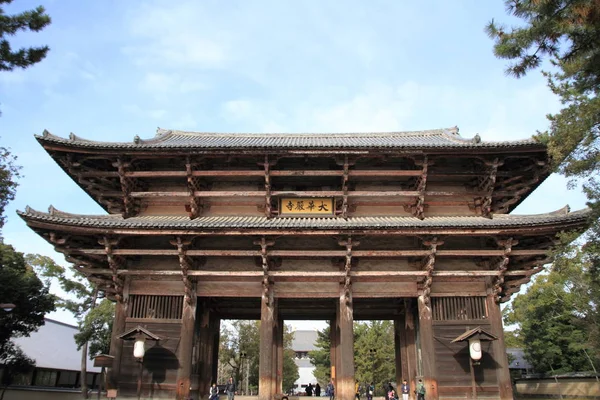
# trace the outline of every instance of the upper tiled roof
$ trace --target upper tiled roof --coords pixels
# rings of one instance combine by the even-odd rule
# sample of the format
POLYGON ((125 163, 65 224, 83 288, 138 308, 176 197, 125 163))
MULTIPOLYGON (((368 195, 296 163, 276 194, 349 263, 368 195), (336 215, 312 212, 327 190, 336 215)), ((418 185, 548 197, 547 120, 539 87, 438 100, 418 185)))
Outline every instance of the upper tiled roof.
POLYGON ((481 141, 478 135, 471 139, 464 139, 458 133, 458 128, 403 132, 367 133, 334 133, 290 134, 279 133, 265 134, 235 133, 202 133, 159 129, 155 137, 148 140, 143 140, 136 136, 132 142, 101 142, 82 139, 72 133, 68 139, 53 135, 46 131, 40 136, 35 137, 42 143, 53 143, 76 147, 103 149, 149 150, 156 149, 315 149, 322 149, 413 148, 494 148, 540 146, 539 142, 532 139, 518 141, 488 142, 481 141))
POLYGON ((51 207, 48 213, 37 211, 28 207, 24 212, 18 212, 24 220, 47 222, 64 225, 100 228, 125 229, 129 228, 148 229, 209 229, 213 230, 230 229, 266 229, 270 230, 287 229, 349 230, 360 229, 445 228, 488 228, 538 226, 547 224, 584 223, 590 214, 590 209, 569 212, 567 207, 551 213, 532 215, 513 215, 507 214, 495 215, 491 218, 476 216, 443 216, 427 217, 422 220, 415 217, 399 216, 380 216, 341 218, 298 218, 284 217, 268 218, 264 216, 211 216, 201 217, 191 220, 185 216, 141 216, 124 219, 121 215, 81 215, 62 212, 51 207))

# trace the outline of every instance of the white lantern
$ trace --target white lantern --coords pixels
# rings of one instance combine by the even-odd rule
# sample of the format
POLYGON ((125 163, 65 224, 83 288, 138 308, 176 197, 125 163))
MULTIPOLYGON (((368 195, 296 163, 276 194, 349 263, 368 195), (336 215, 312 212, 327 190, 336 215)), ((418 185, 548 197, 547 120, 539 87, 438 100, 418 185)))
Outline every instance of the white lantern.
POLYGON ((134 357, 140 359, 144 357, 145 353, 145 337, 141 335, 136 338, 136 339, 134 343, 134 349, 133 351, 134 357))
POLYGON ((474 361, 478 361, 480 360, 482 356, 482 352, 480 339, 476 338, 470 338, 469 340, 468 338, 470 356, 474 361))

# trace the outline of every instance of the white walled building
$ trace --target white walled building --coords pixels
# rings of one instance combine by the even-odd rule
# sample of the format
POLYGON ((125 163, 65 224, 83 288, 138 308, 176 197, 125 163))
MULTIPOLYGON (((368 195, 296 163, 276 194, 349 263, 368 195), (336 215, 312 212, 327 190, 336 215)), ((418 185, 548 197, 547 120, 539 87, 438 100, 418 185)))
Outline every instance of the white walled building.
POLYGON ((299 378, 295 383, 295 389, 299 392, 304 392, 304 388, 311 382, 314 386, 317 382, 317 381, 313 374, 315 369, 310 360, 308 354, 309 352, 317 349, 315 346, 318 336, 318 332, 315 330, 298 330, 294 332, 294 338, 292 342, 292 349, 295 351, 296 355, 294 360, 299 370, 299 378))

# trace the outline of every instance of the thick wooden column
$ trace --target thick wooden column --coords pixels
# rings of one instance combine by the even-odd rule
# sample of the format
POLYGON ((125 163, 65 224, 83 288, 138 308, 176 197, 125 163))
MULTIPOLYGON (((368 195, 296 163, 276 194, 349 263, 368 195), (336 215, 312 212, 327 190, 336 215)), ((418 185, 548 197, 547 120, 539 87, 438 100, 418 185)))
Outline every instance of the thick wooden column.
POLYGON ((275 393, 283 393, 283 370, 284 348, 284 323, 283 319, 279 318, 277 320, 277 327, 275 341, 275 351, 276 365, 275 388, 275 393))
POLYGON ((126 326, 127 302, 123 299, 115 303, 115 314, 111 336, 110 351, 110 355, 114 357, 107 384, 107 389, 115 389, 119 387, 120 368, 123 345, 123 341, 117 337, 124 332, 126 326))
POLYGON ((218 364, 219 354, 220 332, 220 328, 221 322, 220 317, 215 313, 211 313, 210 334, 210 346, 211 344, 210 353, 210 358, 211 383, 216 383, 218 378, 218 364))
POLYGON ((505 400, 513 399, 513 393, 504 340, 503 327, 501 313, 499 305, 495 301, 496 296, 493 294, 488 294, 486 299, 489 316, 489 320, 492 328, 492 333, 498 337, 498 340, 492 341, 491 345, 495 361, 497 365, 497 370, 496 368, 500 399, 505 400))
POLYGON ((339 325, 339 340, 336 354, 339 361, 337 366, 336 395, 336 400, 353 400, 355 395, 354 390, 355 381, 354 376, 354 354, 353 331, 353 318, 352 297, 351 292, 347 292, 342 284, 340 286, 340 298, 338 304, 338 310, 337 317, 339 325))
POLYGON ((424 295, 418 296, 419 328, 420 353, 423 371, 422 370, 423 377, 422 377, 426 390, 426 396, 427 400, 437 400, 439 397, 437 386, 435 359, 435 353, 433 335, 433 326, 431 309, 426 305, 424 295))
POLYGON ((199 398, 205 398, 208 396, 211 383, 211 376, 212 372, 209 366, 210 364, 210 357, 209 359, 210 351, 209 337, 210 331, 210 312, 208 308, 207 303, 203 300, 199 324, 200 324, 199 331, 199 371, 198 369, 199 377, 199 385, 198 390, 199 398))
POLYGON ((336 313, 336 317, 330 320, 330 370, 331 378, 334 383, 334 387, 336 384, 336 376, 337 368, 336 370, 337 360, 336 356, 337 340, 337 310, 336 313))
POLYGON ((405 356, 406 350, 402 348, 403 342, 402 344, 401 338, 404 325, 403 319, 394 319, 394 348, 395 370, 395 381, 399 387, 403 379, 408 379, 405 366, 406 366, 406 361, 405 356))
POLYGON ((273 380, 273 353, 275 316, 274 303, 272 292, 272 288, 269 287, 267 293, 261 299, 261 314, 260 337, 259 377, 259 391, 258 396, 259 400, 272 400, 273 380))
POLYGON ((405 317, 397 321, 399 328, 399 337, 402 360, 402 379, 406 379, 409 383, 411 390, 409 394, 409 398, 417 398, 413 391, 416 387, 417 366, 416 343, 416 337, 413 308, 413 303, 409 298, 405 302, 405 317))
POLYGON ((185 295, 183 305, 182 322, 178 352, 179 367, 177 375, 176 396, 176 400, 184 400, 189 397, 191 385, 192 359, 194 332, 195 330, 197 298, 195 294, 195 288, 193 289, 190 296, 185 295))

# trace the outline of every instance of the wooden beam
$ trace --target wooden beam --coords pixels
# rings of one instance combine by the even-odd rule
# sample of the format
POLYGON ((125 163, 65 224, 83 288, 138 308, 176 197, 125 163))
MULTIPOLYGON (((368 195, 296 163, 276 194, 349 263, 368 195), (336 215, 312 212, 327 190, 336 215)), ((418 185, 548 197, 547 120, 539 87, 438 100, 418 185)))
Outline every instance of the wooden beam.
MULTIPOLYGON (((429 250, 353 250, 352 257, 369 257, 384 258, 407 257, 424 257, 429 254, 429 250)), ((309 257, 313 258, 324 257, 346 257, 346 250, 269 250, 269 257, 309 257)), ((211 257, 261 257, 261 250, 205 250, 191 249, 186 251, 186 255, 190 257, 196 257, 200 256, 211 257)), ((441 257, 488 257, 503 256, 504 250, 489 249, 487 250, 437 250, 436 256, 441 257)), ((178 256, 178 251, 173 249, 113 249, 111 254, 121 256, 134 256, 138 255, 157 256, 178 256)), ((529 256, 544 255, 548 253, 548 249, 534 249, 530 250, 513 250, 510 257, 519 256, 529 256)), ((77 255, 106 255, 105 250, 97 249, 69 249, 70 254, 77 255)))

